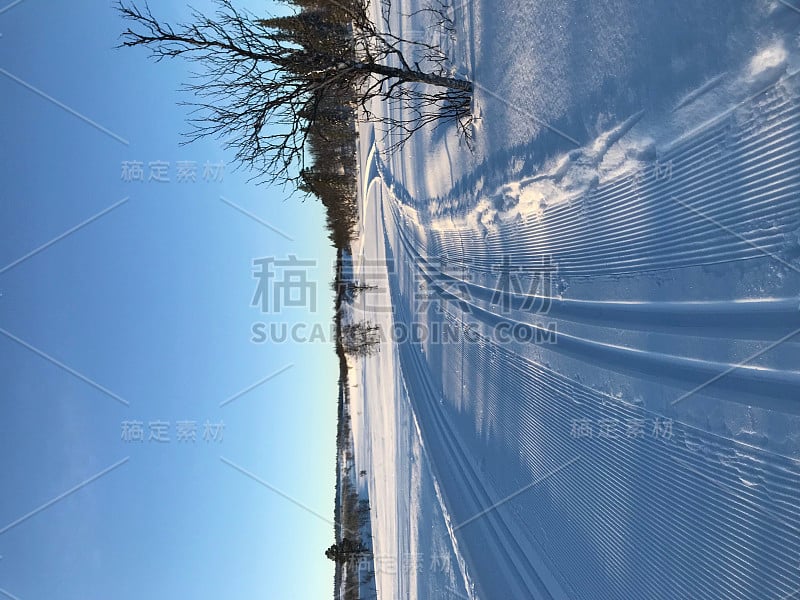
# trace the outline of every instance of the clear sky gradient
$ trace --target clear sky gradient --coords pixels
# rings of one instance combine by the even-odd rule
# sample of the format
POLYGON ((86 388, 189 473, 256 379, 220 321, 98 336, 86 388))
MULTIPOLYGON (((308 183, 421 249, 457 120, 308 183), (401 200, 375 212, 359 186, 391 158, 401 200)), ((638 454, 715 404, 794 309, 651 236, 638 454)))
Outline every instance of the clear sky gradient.
MULTIPOLYGON (((333 515, 337 365, 331 342, 252 343, 252 323, 330 323, 333 298, 328 285, 335 255, 326 238, 320 205, 286 198, 285 191, 247 183, 248 173, 234 171, 230 156, 216 140, 180 146, 188 109, 176 103, 189 98, 177 91, 191 66, 181 62, 152 63, 144 50, 115 50, 123 23, 108 2, 0 2, 0 110, 2 199, 0 203, 0 465, 0 594, 23 600, 46 598, 326 598, 332 590, 332 564, 322 555, 334 532, 325 519, 333 515), (307 277, 316 283, 317 312, 307 305, 267 314, 251 304, 256 288, 252 260, 264 257, 284 259, 291 255, 318 262, 307 277), (125 181, 123 162, 141 161, 145 181, 125 181), (126 422, 142 422, 144 441, 125 441, 126 422), (195 181, 178 181, 179 161, 195 162, 195 181), (167 183, 150 180, 155 162, 166 163, 167 183), (166 423, 168 442, 151 440, 156 422, 166 423), (177 441, 179 420, 187 432, 195 425, 196 440, 177 441), (282 232, 285 237, 231 206, 230 202, 282 232), (219 406, 284 367, 284 372, 219 406), (223 172, 205 173, 205 165, 223 162, 223 172), (74 230, 109 207, 111 211, 74 230)), ((152 2, 155 13, 170 18, 189 14, 184 1, 152 2)), ((194 2, 203 11, 210 3, 194 2)), ((271 4, 251 1, 254 8, 271 4)))

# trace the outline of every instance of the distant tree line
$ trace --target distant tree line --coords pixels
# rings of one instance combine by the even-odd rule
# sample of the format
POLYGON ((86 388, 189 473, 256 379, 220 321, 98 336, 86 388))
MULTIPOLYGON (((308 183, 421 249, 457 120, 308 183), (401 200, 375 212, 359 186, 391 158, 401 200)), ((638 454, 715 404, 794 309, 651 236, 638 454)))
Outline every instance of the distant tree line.
MULTIPOLYGON (((298 112, 306 124, 306 161, 299 173, 298 190, 319 199, 326 210, 326 223, 330 239, 335 247, 346 249, 354 237, 358 219, 357 196, 357 146, 358 138, 356 121, 357 89, 344 81, 342 85, 332 86, 327 93, 317 95, 298 112)), ((261 20, 268 28, 282 32, 286 39, 306 49, 325 54, 341 62, 355 60, 355 50, 352 42, 352 14, 360 5, 359 0, 284 0, 298 11, 290 16, 261 20)), ((309 72, 309 77, 317 76, 309 72)))

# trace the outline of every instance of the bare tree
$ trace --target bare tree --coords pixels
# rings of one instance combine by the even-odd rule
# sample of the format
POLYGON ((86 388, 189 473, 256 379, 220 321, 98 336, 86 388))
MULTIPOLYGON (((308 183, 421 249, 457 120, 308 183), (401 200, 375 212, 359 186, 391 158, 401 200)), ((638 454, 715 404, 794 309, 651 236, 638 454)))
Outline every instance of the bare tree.
POLYGON ((399 132, 398 146, 421 128, 444 119, 456 119, 466 133, 473 83, 452 75, 444 55, 437 46, 421 41, 405 40, 370 19, 369 0, 292 0, 299 12, 291 16, 265 19, 233 6, 232 0, 216 0, 218 11, 211 17, 194 10, 191 23, 171 25, 157 19, 146 4, 142 7, 120 1, 118 11, 134 24, 122 33, 122 47, 146 46, 156 61, 179 56, 198 63, 203 67, 185 87, 197 100, 186 103, 195 107, 188 142, 209 135, 223 138, 241 164, 255 171, 258 179, 281 183, 301 184, 304 165, 309 128, 320 116, 320 108, 332 98, 361 107, 366 118, 381 121, 388 130, 399 132), (399 104, 403 110, 374 111, 375 100, 399 104))
MULTIPOLYGON (((425 15, 431 18, 429 29, 433 31, 438 30, 454 38, 456 34, 456 28, 454 20, 454 7, 446 0, 431 0, 428 5, 413 11, 405 16, 410 17, 425 15)), ((386 2, 391 0, 382 0, 386 2)))
POLYGON ((369 284, 356 280, 336 280, 331 283, 331 289, 335 292, 340 294, 344 300, 351 303, 362 293, 366 291, 373 291, 378 290, 378 285, 369 284))
POLYGON ((341 343, 344 350, 348 355, 359 357, 369 356, 379 351, 381 338, 380 327, 371 323, 372 322, 361 322, 344 325, 341 330, 341 343))

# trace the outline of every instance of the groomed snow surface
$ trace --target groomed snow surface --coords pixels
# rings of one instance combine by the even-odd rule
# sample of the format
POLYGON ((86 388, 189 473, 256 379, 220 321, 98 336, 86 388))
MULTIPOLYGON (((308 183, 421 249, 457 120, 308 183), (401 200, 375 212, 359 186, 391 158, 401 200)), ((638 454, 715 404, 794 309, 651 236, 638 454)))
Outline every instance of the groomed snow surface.
POLYGON ((393 0, 393 31, 442 41, 453 60, 454 71, 475 81, 474 150, 468 151, 452 126, 418 134, 401 152, 389 154, 392 136, 367 123, 360 128, 362 176, 361 237, 353 249, 356 278, 380 289, 361 293, 356 302, 356 316, 378 323, 386 337, 379 354, 358 361, 351 383, 357 469, 368 473, 378 598, 559 599, 800 598, 800 2, 789 0, 708 1, 704 0, 450 0, 455 36, 434 27, 425 13, 402 19, 429 0, 393 0))

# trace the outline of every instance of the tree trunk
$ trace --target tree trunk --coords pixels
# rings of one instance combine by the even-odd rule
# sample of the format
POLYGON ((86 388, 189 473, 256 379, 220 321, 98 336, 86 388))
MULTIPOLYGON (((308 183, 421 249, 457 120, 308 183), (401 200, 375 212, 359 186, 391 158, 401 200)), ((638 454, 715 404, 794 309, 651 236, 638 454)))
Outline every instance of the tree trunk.
POLYGON ((431 74, 373 63, 356 63, 353 66, 354 70, 394 78, 407 82, 418 82, 440 87, 455 89, 470 93, 474 90, 472 82, 460 79, 431 74))

